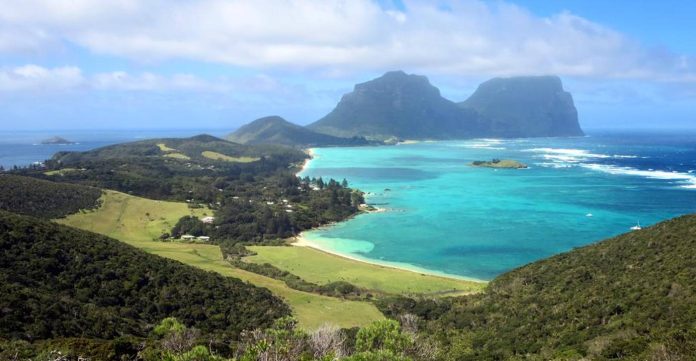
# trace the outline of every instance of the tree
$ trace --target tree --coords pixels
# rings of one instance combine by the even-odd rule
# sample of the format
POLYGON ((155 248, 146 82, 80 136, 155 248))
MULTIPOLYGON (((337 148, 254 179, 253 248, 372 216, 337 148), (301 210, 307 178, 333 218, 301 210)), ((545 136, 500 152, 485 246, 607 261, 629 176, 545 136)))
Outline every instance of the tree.
POLYGON ((344 178, 341 183, 341 186, 344 188, 348 188, 349 185, 347 180, 344 178))

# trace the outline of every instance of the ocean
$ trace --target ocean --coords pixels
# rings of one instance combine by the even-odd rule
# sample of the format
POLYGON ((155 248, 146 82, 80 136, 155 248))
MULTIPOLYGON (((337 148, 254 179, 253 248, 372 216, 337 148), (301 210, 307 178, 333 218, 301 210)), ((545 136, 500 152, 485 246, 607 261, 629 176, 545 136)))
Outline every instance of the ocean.
POLYGON ((21 167, 46 160, 58 151, 84 151, 114 144, 154 138, 171 137, 187 137, 205 133, 221 137, 230 132, 226 130, 215 129, 185 130, 148 130, 127 129, 123 130, 81 130, 59 131, 0 131, 0 166, 9 169, 15 166, 21 167), (59 136, 76 143, 67 145, 45 145, 39 143, 44 140, 54 136, 59 136))
MULTIPOLYGON (((305 238, 323 249, 372 262, 389 264, 476 279, 489 280, 499 274, 527 263, 626 232, 639 223, 644 226, 687 213, 696 213, 696 132, 596 132, 580 138, 483 139, 456 141, 424 142, 394 146, 315 149, 315 157, 301 175, 348 180, 351 186, 366 191, 368 203, 380 208, 385 212, 362 214, 345 222, 304 233, 305 238), (470 168, 469 162, 494 158, 519 160, 529 165, 529 170, 470 168)), ((82 151, 117 143, 163 137, 185 137, 205 133, 222 137, 228 131, 217 129, 193 130, 37 131, 0 131, 0 163, 3 167, 24 166, 50 158, 57 151, 69 150, 82 151), (41 140, 57 135, 78 143, 70 145, 40 145, 41 140)))
POLYGON ((530 262, 626 232, 638 224, 645 226, 680 215, 696 212, 696 132, 603 132, 595 131, 586 137, 570 138, 500 139, 428 142, 377 147, 315 149, 315 157, 300 175, 314 177, 347 179, 351 186, 367 192, 367 202, 386 211, 360 215, 345 222, 304 233, 304 237, 321 248, 370 261, 405 265, 474 279, 489 280, 502 273, 530 262), (495 169, 470 167, 469 162, 494 158, 518 160, 529 165, 528 169, 495 169))

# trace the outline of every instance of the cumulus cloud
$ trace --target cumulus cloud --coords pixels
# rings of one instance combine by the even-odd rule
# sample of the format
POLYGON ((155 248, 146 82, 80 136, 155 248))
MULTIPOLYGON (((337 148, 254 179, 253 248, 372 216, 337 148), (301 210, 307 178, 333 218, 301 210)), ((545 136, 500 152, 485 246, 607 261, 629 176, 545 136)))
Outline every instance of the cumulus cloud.
POLYGON ((177 0, 74 0, 67 2, 47 0, 24 0, 20 1, 1 1, 3 10, 0 14, 0 52, 11 53, 52 49, 61 44, 77 45, 95 53, 119 56, 142 62, 182 59, 227 64, 257 69, 308 69, 330 74, 348 71, 369 71, 399 68, 444 74, 465 75, 509 75, 539 73, 554 73, 558 75, 696 82, 695 62, 692 57, 647 49, 619 32, 567 12, 548 17, 538 17, 520 7, 503 2, 465 1, 406 1, 403 9, 385 8, 370 0, 203 0, 199 1, 177 0))

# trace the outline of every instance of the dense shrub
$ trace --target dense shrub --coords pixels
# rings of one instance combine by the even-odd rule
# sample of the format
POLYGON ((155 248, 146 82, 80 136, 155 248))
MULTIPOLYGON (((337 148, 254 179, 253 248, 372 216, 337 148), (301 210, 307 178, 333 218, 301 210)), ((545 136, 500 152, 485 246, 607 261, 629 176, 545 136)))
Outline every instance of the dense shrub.
POLYGON ((101 194, 100 190, 96 188, 70 184, 66 184, 7 174, 0 174, 0 210, 43 218, 59 218, 82 210, 96 207, 101 194))
POLYGON ((267 290, 255 287, 238 280, 199 270, 174 261, 154 256, 109 238, 28 217, 15 215, 0 211, 0 309, 0 337, 31 340, 66 337, 80 337, 111 339, 123 335, 146 336, 152 324, 166 317, 176 317, 186 325, 193 326, 206 333, 221 334, 234 338, 243 330, 269 325, 275 318, 289 314, 289 308, 267 290))

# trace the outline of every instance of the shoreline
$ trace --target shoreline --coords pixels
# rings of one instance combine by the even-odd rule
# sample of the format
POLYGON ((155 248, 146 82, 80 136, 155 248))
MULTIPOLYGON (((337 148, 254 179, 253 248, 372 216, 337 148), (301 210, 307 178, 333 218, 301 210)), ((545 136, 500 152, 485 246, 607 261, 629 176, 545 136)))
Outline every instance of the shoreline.
POLYGON ((318 245, 305 237, 302 232, 297 236, 290 239, 290 245, 296 247, 307 247, 334 256, 353 261, 380 267, 389 268, 409 272, 416 274, 443 278, 448 279, 486 284, 489 282, 484 280, 427 269, 406 263, 377 260, 352 254, 346 254, 318 245))
POLYGON ((308 156, 309 154, 309 158, 304 161, 301 167, 299 172, 295 175, 297 176, 301 173, 308 169, 308 167, 311 162, 314 158, 316 153, 314 148, 308 148, 303 150, 308 156))
MULTIPOLYGON (((305 237, 303 232, 290 239, 290 245, 300 247, 307 247, 338 257, 375 266, 395 269, 414 273, 415 274, 425 275, 463 281, 474 282, 486 284, 488 281, 478 279, 470 277, 461 276, 423 268, 413 265, 405 263, 386 261, 382 261, 350 254, 346 254, 318 245, 305 237)), ((315 148, 308 148, 303 151, 311 157, 305 160, 300 170, 296 175, 298 176, 303 172, 308 169, 312 161, 316 155, 315 148)), ((361 213, 379 213, 388 211, 384 208, 376 207, 373 211, 367 210, 361 210, 361 213)), ((336 222, 312 229, 335 226, 336 222)), ((347 219, 341 222, 349 220, 347 219)))

